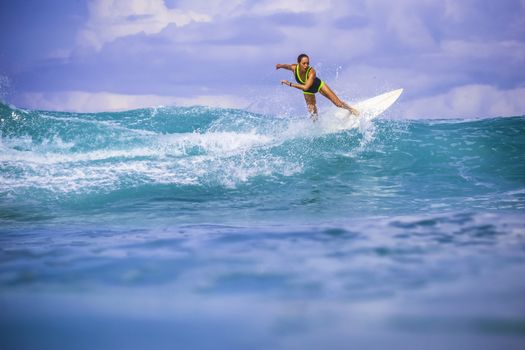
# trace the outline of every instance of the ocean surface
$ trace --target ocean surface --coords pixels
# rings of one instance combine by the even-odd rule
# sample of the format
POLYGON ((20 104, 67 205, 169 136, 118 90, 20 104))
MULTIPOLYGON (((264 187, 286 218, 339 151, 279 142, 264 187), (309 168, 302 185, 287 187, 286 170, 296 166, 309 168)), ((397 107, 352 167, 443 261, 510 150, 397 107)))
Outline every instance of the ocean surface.
POLYGON ((304 117, 265 115, 237 109, 167 107, 91 114, 22 110, 0 103, 0 349, 525 349, 525 116, 472 120, 406 120, 400 115, 360 122, 343 131, 329 109, 316 124, 304 117))

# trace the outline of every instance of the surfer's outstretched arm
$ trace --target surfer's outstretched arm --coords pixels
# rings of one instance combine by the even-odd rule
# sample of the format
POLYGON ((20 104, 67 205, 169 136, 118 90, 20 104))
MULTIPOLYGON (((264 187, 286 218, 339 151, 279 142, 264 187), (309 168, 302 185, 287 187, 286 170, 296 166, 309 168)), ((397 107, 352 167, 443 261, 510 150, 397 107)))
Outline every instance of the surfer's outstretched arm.
POLYGON ((283 68, 281 69, 286 69, 292 71, 293 71, 295 67, 294 66, 296 65, 292 64, 276 64, 275 69, 277 70, 283 68))

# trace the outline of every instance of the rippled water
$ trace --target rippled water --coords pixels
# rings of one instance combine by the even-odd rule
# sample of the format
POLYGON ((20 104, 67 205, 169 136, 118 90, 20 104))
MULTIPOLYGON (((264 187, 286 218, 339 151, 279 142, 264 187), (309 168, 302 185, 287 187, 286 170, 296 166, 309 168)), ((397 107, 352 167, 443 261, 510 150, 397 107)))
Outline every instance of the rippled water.
POLYGON ((254 114, 246 111, 205 108, 158 108, 115 113, 83 114, 29 111, 0 105, 0 347, 10 349, 176 348, 245 349, 452 348, 521 349, 525 343, 525 220, 525 117, 463 121, 382 121, 356 123, 354 129, 338 130, 339 121, 328 112, 317 125, 306 120, 254 114))

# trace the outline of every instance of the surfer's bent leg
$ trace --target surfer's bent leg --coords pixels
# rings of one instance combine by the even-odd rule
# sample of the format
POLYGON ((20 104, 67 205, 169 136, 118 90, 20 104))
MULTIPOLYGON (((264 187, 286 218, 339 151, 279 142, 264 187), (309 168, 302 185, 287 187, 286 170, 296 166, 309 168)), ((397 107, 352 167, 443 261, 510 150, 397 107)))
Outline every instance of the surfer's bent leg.
POLYGON ((304 94, 304 96, 311 119, 312 118, 315 122, 318 118, 318 114, 316 104, 316 99, 314 94, 304 94))
POLYGON ((351 107, 347 104, 338 98, 335 93, 331 90, 329 86, 325 83, 321 88, 319 92, 324 96, 330 100, 333 104, 340 108, 342 108, 346 109, 355 115, 358 115, 359 113, 357 110, 351 107))

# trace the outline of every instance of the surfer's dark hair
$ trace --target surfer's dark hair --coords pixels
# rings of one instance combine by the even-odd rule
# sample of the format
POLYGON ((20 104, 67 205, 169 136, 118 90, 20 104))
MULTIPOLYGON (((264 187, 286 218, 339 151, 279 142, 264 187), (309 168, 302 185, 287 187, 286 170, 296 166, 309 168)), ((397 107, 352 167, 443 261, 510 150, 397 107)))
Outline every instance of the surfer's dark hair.
POLYGON ((297 57, 297 62, 300 63, 300 61, 303 60, 301 59, 305 57, 309 58, 308 55, 307 55, 303 53, 301 54, 297 57))

